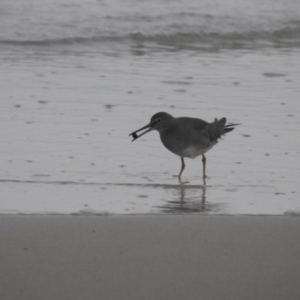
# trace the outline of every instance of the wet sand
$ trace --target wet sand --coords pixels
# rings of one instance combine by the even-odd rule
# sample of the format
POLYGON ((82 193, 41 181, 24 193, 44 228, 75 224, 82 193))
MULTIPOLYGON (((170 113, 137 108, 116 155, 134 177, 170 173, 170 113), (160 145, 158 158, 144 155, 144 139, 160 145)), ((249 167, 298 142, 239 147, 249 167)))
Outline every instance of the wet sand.
POLYGON ((234 214, 269 215, 300 214, 299 200, 300 188, 298 180, 300 147, 300 140, 296 138, 300 132, 299 113, 299 51, 270 51, 221 53, 175 53, 138 56, 122 53, 121 57, 102 55, 61 55, 45 50, 40 56, 29 47, 22 61, 4 60, 0 77, 2 96, 2 114, 0 132, 3 141, 1 151, 2 167, 0 173, 0 186, 2 197, 0 214, 152 214, 187 211, 209 214, 234 214), (207 173, 209 177, 203 187, 201 158, 193 160, 187 159, 181 185, 177 177, 181 166, 180 158, 168 151, 162 144, 157 132, 149 133, 132 143, 128 134, 148 123, 152 115, 159 111, 165 111, 176 117, 186 116, 200 118, 210 122, 216 118, 227 117, 228 122, 241 123, 235 130, 224 137, 207 155, 207 173))
POLYGON ((300 218, 289 216, 186 216, 177 215, 167 216, 148 215, 144 216, 49 216, 2 215, 0 219, 1 233, 0 257, 2 258, 0 277, 0 298, 8 300, 13 299, 65 299, 111 299, 173 299, 264 299, 300 299, 300 251, 299 234, 300 218))

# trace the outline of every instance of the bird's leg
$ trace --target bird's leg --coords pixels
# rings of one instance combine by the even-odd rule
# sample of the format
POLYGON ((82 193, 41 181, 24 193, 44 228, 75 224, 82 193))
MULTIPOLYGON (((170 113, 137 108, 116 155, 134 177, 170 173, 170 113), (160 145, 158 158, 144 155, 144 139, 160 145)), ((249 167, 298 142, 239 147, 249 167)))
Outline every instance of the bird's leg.
POLYGON ((206 158, 204 154, 202 154, 202 158, 203 168, 203 179, 207 178, 206 177, 206 158))
POLYGON ((178 175, 179 180, 181 177, 181 175, 185 167, 185 165, 183 157, 181 157, 181 161, 182 163, 180 171, 178 175))

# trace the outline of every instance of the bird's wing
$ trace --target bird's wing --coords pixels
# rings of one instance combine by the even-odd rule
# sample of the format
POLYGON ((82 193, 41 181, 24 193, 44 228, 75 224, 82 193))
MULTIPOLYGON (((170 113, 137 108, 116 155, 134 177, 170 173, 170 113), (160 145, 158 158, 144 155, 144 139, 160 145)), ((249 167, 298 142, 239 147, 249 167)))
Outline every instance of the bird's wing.
POLYGON ((226 123, 226 118, 223 118, 219 120, 215 119, 214 122, 210 123, 207 122, 199 119, 195 128, 201 135, 207 138, 212 142, 217 141, 221 136, 221 135, 225 133, 224 130, 224 126, 226 123))
POLYGON ((188 127, 188 128, 193 130, 195 133, 207 138, 207 139, 211 140, 212 136, 212 128, 211 124, 203 120, 195 118, 181 117, 182 118, 177 118, 178 121, 183 123, 185 125, 182 127, 188 127))

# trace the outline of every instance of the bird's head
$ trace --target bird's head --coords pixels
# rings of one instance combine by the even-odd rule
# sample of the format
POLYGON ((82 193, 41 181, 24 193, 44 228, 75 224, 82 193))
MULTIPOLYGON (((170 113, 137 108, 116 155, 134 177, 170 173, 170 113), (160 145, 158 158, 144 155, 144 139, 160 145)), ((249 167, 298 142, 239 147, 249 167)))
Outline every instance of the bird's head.
POLYGON ((161 131, 162 130, 167 126, 167 124, 173 117, 169 114, 165 112, 158 112, 152 116, 149 124, 133 132, 130 135, 128 135, 133 137, 133 141, 145 134, 153 130, 161 131), (139 135, 138 136, 137 132, 144 130, 144 129, 148 129, 139 135))

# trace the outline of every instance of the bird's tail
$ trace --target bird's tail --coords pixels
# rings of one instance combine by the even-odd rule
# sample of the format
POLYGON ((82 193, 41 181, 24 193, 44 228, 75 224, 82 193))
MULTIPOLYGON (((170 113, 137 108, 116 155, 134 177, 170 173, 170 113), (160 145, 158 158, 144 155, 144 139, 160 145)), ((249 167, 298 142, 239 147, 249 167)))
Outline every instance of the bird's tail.
POLYGON ((223 135, 233 130, 234 130, 235 126, 241 125, 239 124, 230 124, 226 125, 227 120, 226 118, 222 118, 219 120, 215 119, 215 121, 213 123, 218 130, 219 130, 221 136, 222 135, 223 135))
POLYGON ((226 118, 222 118, 219 120, 215 119, 214 122, 208 124, 208 126, 202 131, 202 135, 206 136, 210 141, 215 142, 223 135, 231 131, 236 127, 233 127, 241 124, 230 124, 226 125, 226 118))

